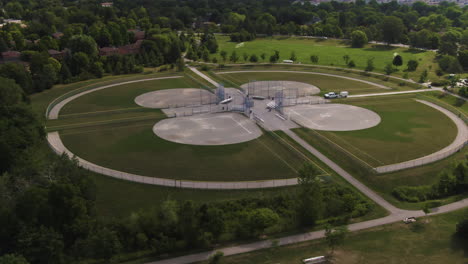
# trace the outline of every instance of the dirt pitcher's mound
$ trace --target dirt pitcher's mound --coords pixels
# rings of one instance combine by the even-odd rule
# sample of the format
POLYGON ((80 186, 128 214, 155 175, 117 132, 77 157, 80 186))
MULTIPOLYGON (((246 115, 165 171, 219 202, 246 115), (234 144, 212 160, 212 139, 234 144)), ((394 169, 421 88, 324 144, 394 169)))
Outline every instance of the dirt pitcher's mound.
POLYGON ((348 131, 365 129, 376 126, 380 123, 381 119, 379 115, 372 111, 367 109, 355 106, 343 104, 319 104, 315 105, 299 105, 285 108, 286 115, 296 122, 305 127, 318 130, 331 131, 348 131))

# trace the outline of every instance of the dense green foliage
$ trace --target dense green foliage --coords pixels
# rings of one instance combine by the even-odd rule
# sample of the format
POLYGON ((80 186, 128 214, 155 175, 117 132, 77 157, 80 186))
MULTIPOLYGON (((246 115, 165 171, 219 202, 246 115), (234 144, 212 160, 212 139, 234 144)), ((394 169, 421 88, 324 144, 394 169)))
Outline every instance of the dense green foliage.
POLYGON ((395 188, 392 193, 399 200, 411 202, 417 202, 434 199, 440 199, 452 195, 466 193, 468 189, 468 159, 458 162, 451 167, 439 173, 438 177, 439 179, 435 184, 429 185, 424 185, 415 187, 411 186, 400 186, 395 188))

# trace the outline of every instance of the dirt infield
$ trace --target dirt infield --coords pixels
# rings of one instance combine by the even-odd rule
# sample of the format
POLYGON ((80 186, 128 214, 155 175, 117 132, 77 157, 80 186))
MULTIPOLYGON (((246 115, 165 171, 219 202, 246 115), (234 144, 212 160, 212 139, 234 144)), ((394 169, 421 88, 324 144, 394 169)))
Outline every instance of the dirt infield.
POLYGON ((153 132, 158 136, 166 140, 184 144, 197 145, 223 145, 239 143, 249 141, 261 136, 262 132, 253 121, 240 114, 232 113, 222 113, 218 114, 207 114, 185 117, 160 120, 153 128, 153 132))
POLYGON ((299 105, 285 108, 286 115, 296 122, 305 127, 318 130, 331 131, 348 131, 366 129, 378 125, 381 120, 380 116, 374 112, 367 109, 355 106, 342 104, 319 104, 317 105, 299 105))
POLYGON ((161 90, 145 93, 136 97, 134 101, 137 104, 144 107, 153 108, 184 107, 182 106, 196 105, 200 105, 205 104, 214 103, 216 98, 214 94, 208 91, 203 89, 187 88, 182 88, 178 89, 171 89, 161 90))
POLYGON ((275 96, 276 91, 280 90, 284 90, 286 97, 304 97, 309 95, 318 94, 320 91, 320 89, 313 85, 305 83, 293 81, 257 81, 241 85, 241 87, 244 91, 248 91, 252 95, 262 96, 269 97, 275 96))

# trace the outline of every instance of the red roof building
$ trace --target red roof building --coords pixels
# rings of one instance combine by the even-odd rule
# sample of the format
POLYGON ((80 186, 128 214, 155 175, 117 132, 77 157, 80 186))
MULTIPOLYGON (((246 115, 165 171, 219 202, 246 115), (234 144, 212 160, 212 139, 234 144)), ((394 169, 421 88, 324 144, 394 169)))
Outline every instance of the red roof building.
POLYGON ((64 51, 59 51, 52 49, 50 49, 49 48, 48 53, 51 57, 59 60, 63 58, 65 53, 64 51))
POLYGON ((115 55, 119 54, 119 48, 111 47, 102 47, 104 48, 100 48, 99 53, 100 56, 108 56, 115 55))
POLYGON ((3 60, 19 60, 21 55, 21 53, 17 51, 6 51, 1 53, 3 60))

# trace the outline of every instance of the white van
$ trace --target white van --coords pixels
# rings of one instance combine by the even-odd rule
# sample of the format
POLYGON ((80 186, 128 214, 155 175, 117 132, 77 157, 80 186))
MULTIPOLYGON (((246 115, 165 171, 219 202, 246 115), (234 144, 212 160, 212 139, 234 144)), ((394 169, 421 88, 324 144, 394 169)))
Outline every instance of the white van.
POLYGON ((347 98, 349 94, 349 92, 345 91, 341 91, 343 92, 340 92, 339 96, 342 98, 347 98))

